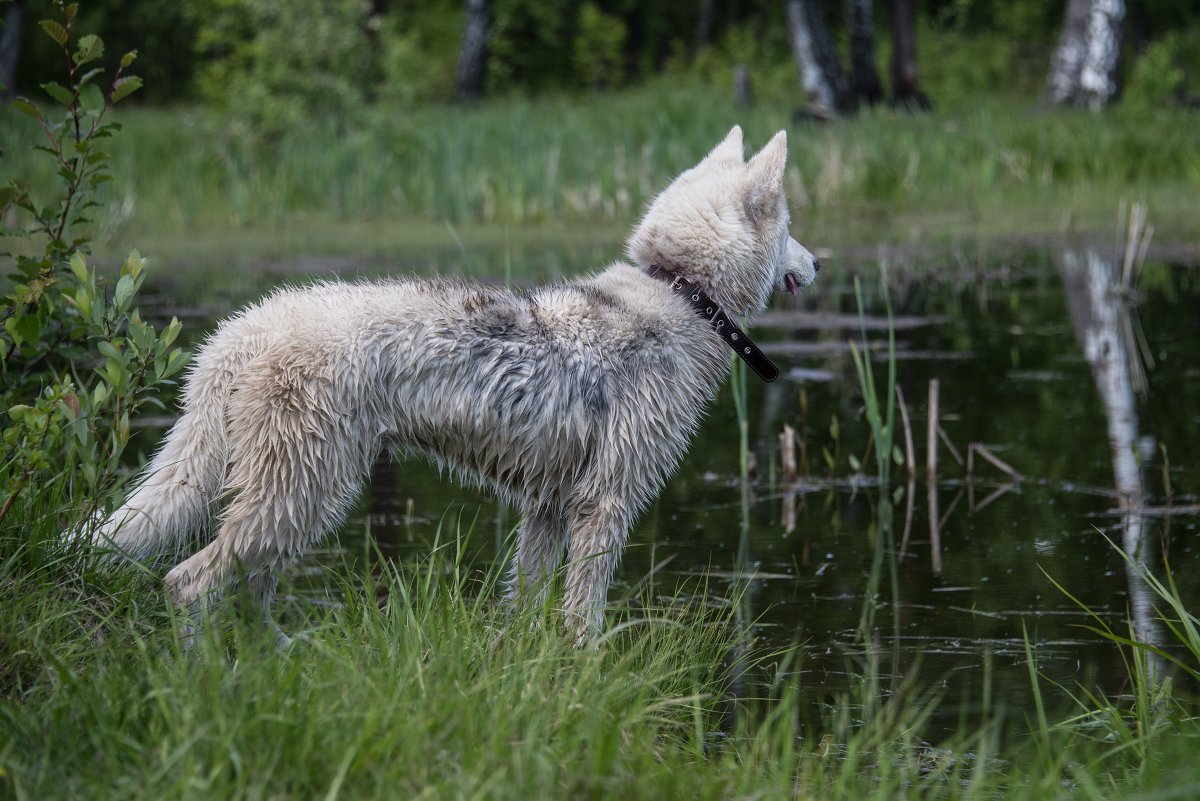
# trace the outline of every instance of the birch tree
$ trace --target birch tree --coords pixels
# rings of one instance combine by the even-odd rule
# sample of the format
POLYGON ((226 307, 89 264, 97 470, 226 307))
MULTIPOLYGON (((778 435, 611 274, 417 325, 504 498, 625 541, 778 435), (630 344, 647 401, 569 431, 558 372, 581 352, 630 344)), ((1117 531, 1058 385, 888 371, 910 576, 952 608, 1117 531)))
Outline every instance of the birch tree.
POLYGON ((784 0, 789 39, 810 113, 819 118, 829 118, 855 110, 856 102, 840 63, 834 42, 813 0, 784 0))
POLYGON ((490 0, 465 0, 466 12, 463 35, 456 72, 456 96, 459 100, 472 101, 482 98, 484 91, 484 83, 489 39, 492 21, 490 0))
POLYGON ((1125 11, 1124 0, 1069 0, 1065 14, 1062 34, 1052 62, 1046 93, 1048 103, 1098 109, 1108 104, 1118 93, 1118 68, 1121 50, 1121 32, 1125 11))

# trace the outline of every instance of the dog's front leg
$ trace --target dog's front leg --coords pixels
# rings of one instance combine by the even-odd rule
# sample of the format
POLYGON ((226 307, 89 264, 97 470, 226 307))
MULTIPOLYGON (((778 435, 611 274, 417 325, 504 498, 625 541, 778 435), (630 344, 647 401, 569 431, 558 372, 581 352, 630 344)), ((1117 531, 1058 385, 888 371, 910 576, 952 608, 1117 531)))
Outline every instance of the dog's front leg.
POLYGON ((561 506, 550 504, 535 505, 529 504, 524 507, 515 553, 512 560, 506 597, 511 604, 519 602, 528 608, 536 608, 544 603, 553 583, 554 574, 560 563, 566 547, 567 522, 565 513, 561 506))
POLYGON ((564 612, 568 629, 575 634, 577 644, 583 644, 588 638, 601 630, 603 622, 603 611, 611 578, 628 535, 630 518, 625 505, 614 498, 603 498, 598 500, 590 499, 573 504, 569 513, 570 534, 564 603, 564 612))

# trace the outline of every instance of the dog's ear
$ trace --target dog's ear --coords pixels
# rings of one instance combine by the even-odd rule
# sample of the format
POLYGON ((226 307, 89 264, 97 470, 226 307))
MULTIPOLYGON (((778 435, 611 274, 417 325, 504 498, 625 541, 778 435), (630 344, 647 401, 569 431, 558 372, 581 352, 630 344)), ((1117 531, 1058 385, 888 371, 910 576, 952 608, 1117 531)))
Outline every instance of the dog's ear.
POLYGON ((734 125, 725 138, 707 155, 703 161, 734 161, 741 163, 744 157, 742 129, 739 125, 734 125))
POLYGON ((755 219, 768 213, 778 203, 783 191, 783 180, 787 155, 787 141, 786 132, 781 129, 750 161, 746 166, 746 187, 745 200, 747 208, 755 219))

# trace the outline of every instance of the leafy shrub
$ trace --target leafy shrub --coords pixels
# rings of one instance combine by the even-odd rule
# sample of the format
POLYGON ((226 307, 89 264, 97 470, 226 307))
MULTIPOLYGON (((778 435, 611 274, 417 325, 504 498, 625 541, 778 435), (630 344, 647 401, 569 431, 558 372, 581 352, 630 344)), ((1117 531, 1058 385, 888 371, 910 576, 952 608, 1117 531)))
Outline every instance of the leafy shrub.
POLYGON ((198 26, 196 45, 205 60, 197 75, 198 92, 214 106, 246 118, 257 130, 270 136, 299 123, 318 108, 326 113, 343 114, 356 110, 365 100, 371 61, 366 35, 367 6, 359 0, 201 0, 190 6, 198 26))
POLYGON ((1179 39, 1173 32, 1147 47, 1143 54, 1135 61, 1123 98, 1125 104, 1137 110, 1158 107, 1177 100, 1184 81, 1184 73, 1179 64, 1179 39))
MULTIPOLYGON (((74 19, 73 31, 80 36, 95 34, 103 40, 110 52, 124 53, 137 47, 139 54, 139 70, 148 84, 138 94, 145 102, 161 102, 181 99, 189 94, 196 65, 194 50, 196 27, 187 4, 157 0, 87 0, 85 16, 74 19)), ((13 90, 33 92, 45 78, 61 69, 62 53, 59 44, 46 36, 30 23, 25 28, 13 90)), ((26 2, 26 19, 51 4, 43 0, 37 3, 26 2)), ((7 0, 0 0, 0 13, 8 6, 7 0)))
POLYGON ((390 4, 379 29, 380 51, 378 98, 383 104, 407 106, 426 101, 447 101, 454 96, 455 69, 463 20, 457 5, 451 12, 432 3, 429 7, 397 8, 390 4))
POLYGON ((791 106, 798 102, 801 96, 796 70, 785 39, 785 29, 782 24, 772 25, 769 20, 756 20, 742 24, 730 26, 715 44, 701 49, 689 63, 681 44, 678 57, 669 65, 670 71, 682 76, 693 73, 706 83, 723 87, 727 97, 732 97, 734 69, 742 65, 748 70, 755 97, 770 103, 782 103, 791 106))
POLYGON ((578 7, 575 3, 565 4, 557 0, 494 0, 494 22, 490 42, 486 81, 488 94, 501 93, 518 88, 532 92, 569 85, 573 41, 578 21, 578 7))
POLYGON ((45 111, 26 97, 18 97, 13 104, 41 127, 46 143, 35 148, 56 162, 61 192, 54 200, 38 199, 13 181, 0 189, 0 215, 12 205, 25 212, 30 220, 15 238, 9 286, 4 296, 0 337, 0 406, 6 418, 2 441, 0 521, 28 488, 42 493, 61 486, 95 511, 113 484, 121 456, 130 438, 130 418, 182 369, 187 357, 173 344, 181 328, 176 319, 160 332, 142 320, 132 303, 144 279, 144 262, 135 251, 126 261, 111 294, 86 262, 87 238, 74 232, 98 204, 93 191, 110 179, 103 143, 120 129, 105 119, 113 105, 141 87, 141 78, 124 74, 137 55, 126 52, 106 89, 99 88, 105 69, 95 65, 104 55, 104 43, 97 35, 72 35, 78 4, 57 3, 61 20, 41 20, 40 27, 60 47, 68 68, 65 83, 49 82, 41 85, 55 105, 45 111))
POLYGON ((609 89, 620 86, 624 78, 624 67, 623 56, 627 30, 625 22, 618 17, 604 13, 593 2, 586 2, 580 9, 579 28, 574 44, 573 63, 580 82, 588 88, 609 89))
MULTIPOLYGON (((1036 96, 1044 86, 1053 46, 1052 40, 1021 39, 1010 35, 993 33, 960 33, 924 27, 918 31, 918 39, 921 79, 925 89, 940 107, 952 110, 971 108, 979 102, 981 96, 1036 96)), ((891 60, 891 39, 887 36, 880 54, 891 60)))

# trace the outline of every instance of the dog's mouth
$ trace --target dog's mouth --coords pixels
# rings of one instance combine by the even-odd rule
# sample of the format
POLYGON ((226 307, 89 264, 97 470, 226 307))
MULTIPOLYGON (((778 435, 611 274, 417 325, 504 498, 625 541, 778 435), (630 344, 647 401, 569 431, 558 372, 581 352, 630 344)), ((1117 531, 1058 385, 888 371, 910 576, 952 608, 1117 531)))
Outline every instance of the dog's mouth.
POLYGON ((789 272, 785 274, 784 280, 786 289, 792 296, 796 295, 799 287, 799 283, 795 276, 789 272))

